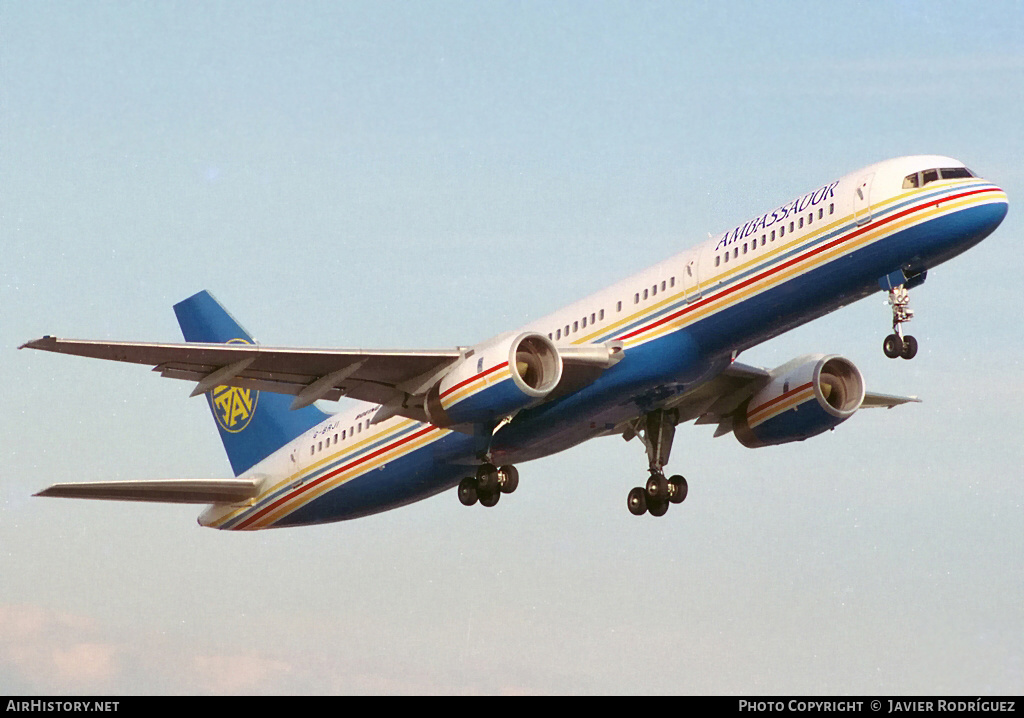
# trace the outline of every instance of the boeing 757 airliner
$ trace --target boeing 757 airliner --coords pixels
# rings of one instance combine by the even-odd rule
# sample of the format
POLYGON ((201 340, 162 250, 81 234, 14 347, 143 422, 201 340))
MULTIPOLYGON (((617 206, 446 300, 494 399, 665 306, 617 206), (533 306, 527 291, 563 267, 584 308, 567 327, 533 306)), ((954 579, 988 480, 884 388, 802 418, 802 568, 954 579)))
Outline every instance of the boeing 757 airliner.
POLYGON ((235 478, 55 484, 37 495, 210 504, 198 518, 202 526, 238 530, 305 525, 355 518, 401 506, 455 488, 462 504, 492 506, 518 486, 517 464, 550 455, 599 436, 637 438, 646 446, 649 477, 626 496, 631 513, 660 516, 687 496, 683 477, 664 475, 678 423, 717 424, 715 436, 731 433, 747 448, 805 440, 838 426, 862 407, 890 407, 917 399, 868 392, 859 369, 848 359, 830 354, 808 354, 769 370, 736 362, 740 352, 877 291, 889 293, 893 328, 882 344, 887 357, 913 359, 919 345, 902 327, 912 316, 907 291, 923 283, 929 270, 980 242, 1000 225, 1009 207, 1005 193, 951 157, 914 155, 875 164, 818 187, 652 267, 539 320, 475 345, 435 351, 274 348, 260 345, 204 290, 173 306, 186 343, 148 343, 68 340, 45 336, 22 347, 153 366, 163 376, 197 382, 192 395, 206 395, 235 478), (313 403, 345 397, 357 400, 353 409, 329 416, 313 403))

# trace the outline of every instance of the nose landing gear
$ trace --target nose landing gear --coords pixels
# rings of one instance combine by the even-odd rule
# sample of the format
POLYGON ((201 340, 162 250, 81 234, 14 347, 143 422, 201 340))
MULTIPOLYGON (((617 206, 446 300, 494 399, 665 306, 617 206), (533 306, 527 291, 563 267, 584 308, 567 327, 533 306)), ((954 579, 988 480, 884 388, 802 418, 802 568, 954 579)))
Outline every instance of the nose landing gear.
POLYGON ((887 336, 883 343, 883 353, 890 358, 901 357, 908 360, 916 356, 918 349, 918 341, 912 336, 903 334, 902 324, 911 320, 915 314, 909 307, 909 292, 905 284, 889 289, 889 303, 892 307, 893 323, 893 333, 887 336))

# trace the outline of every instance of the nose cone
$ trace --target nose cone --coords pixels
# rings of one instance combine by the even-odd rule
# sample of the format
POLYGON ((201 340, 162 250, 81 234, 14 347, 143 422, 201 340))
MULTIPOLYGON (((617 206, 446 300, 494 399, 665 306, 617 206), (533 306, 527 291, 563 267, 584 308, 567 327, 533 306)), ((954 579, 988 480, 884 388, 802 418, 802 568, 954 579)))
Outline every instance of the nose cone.
POLYGON ((993 232, 1005 218, 1009 207, 1007 194, 1000 188, 992 184, 990 190, 985 191, 983 195, 987 200, 986 204, 980 205, 977 220, 979 237, 975 241, 979 241, 993 232))
POLYGON ((961 198, 963 205, 949 217, 951 231, 948 244, 943 248, 946 255, 939 261, 943 261, 972 247, 990 235, 1002 222, 1008 211, 1008 200, 1004 190, 994 185, 989 185, 972 191, 966 196, 961 198))

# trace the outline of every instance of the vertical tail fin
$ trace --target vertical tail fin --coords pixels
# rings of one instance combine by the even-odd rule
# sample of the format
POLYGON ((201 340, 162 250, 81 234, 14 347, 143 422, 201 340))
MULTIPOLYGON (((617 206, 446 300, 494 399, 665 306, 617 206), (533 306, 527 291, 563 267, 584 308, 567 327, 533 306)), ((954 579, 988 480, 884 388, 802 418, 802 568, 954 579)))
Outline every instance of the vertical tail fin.
MULTIPOLYGON (((284 395, 226 386, 218 386, 205 394, 234 473, 238 476, 275 451, 329 416, 312 405, 295 411, 290 409, 292 398, 284 395)), ((174 310, 186 342, 231 343, 255 344, 252 338, 238 323, 208 292, 204 290, 174 305, 174 310)))

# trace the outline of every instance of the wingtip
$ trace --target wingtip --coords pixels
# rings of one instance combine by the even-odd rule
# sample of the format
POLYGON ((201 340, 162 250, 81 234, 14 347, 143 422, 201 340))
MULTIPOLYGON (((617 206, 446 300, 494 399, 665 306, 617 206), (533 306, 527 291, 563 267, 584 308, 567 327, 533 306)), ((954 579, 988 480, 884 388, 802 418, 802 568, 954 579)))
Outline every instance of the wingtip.
POLYGON ((46 349, 56 345, 56 337, 49 335, 44 335, 43 337, 27 342, 18 347, 19 350, 27 348, 34 349, 46 349))

